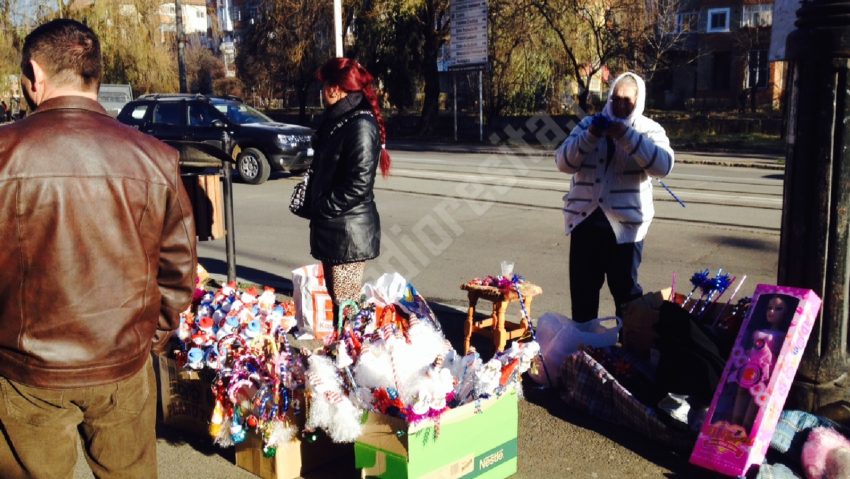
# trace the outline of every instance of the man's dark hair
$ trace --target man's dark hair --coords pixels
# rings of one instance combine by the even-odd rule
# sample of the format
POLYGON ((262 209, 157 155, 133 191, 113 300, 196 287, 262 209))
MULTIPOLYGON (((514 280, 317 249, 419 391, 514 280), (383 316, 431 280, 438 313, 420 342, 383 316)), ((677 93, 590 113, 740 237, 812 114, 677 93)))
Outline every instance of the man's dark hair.
POLYGON ((21 66, 23 74, 34 81, 30 60, 35 60, 44 71, 46 75, 58 84, 74 84, 79 82, 84 89, 97 89, 100 84, 102 68, 100 43, 95 33, 87 26, 77 21, 69 19, 57 19, 41 25, 35 29, 26 37, 22 50, 21 66))

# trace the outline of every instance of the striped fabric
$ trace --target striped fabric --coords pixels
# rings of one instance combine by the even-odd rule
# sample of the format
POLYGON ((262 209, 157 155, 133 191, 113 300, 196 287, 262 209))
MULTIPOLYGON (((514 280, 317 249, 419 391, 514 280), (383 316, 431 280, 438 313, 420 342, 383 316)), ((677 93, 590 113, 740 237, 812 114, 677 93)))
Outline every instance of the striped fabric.
POLYGON ((584 351, 578 351, 567 358, 562 366, 561 398, 572 408, 607 422, 623 426, 646 437, 657 441, 675 450, 689 452, 695 440, 695 435, 673 429, 662 422, 653 408, 643 404, 626 389, 600 364, 584 351))

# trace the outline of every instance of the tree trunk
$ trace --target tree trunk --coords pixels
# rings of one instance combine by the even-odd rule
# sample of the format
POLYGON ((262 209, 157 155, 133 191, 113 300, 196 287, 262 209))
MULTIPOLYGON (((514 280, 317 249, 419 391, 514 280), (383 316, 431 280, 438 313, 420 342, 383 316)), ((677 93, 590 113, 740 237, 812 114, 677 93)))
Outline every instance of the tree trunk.
POLYGON ((440 25, 434 25, 438 17, 437 13, 439 6, 436 1, 427 1, 423 12, 424 36, 422 71, 424 82, 424 97, 419 128, 419 134, 426 134, 432 131, 439 112, 439 73, 437 67, 437 61, 441 44, 440 25))
POLYGON ((590 92, 588 88, 582 87, 580 85, 579 90, 577 97, 579 106, 583 113, 588 113, 588 99, 590 92))
POLYGON ((423 59, 424 97, 419 127, 419 134, 427 134, 431 132, 435 121, 439 113, 439 73, 437 69, 437 56, 439 48, 439 43, 435 32, 429 29, 426 36, 423 59))
POLYGON ((307 95, 309 91, 309 85, 303 86, 298 85, 296 88, 298 98, 299 110, 299 124, 306 125, 307 120, 306 109, 307 95))

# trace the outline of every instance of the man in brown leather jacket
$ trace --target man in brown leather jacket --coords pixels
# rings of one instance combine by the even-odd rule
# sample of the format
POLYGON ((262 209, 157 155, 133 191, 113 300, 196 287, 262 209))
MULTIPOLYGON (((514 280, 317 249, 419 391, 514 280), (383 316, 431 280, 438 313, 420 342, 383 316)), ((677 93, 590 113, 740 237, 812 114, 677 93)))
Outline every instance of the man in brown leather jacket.
POLYGON ((190 203, 180 181, 177 151, 112 119, 96 101, 101 72, 100 41, 89 28, 73 20, 56 20, 37 27, 25 40, 22 51, 22 86, 32 113, 27 118, 0 129, 0 232, 4 245, 0 260, 0 455, 0 476, 49 478, 72 477, 81 435, 87 461, 97 477, 156 477, 155 405, 156 389, 150 351, 163 345, 178 324, 178 315, 191 301, 196 263, 195 234, 190 203))

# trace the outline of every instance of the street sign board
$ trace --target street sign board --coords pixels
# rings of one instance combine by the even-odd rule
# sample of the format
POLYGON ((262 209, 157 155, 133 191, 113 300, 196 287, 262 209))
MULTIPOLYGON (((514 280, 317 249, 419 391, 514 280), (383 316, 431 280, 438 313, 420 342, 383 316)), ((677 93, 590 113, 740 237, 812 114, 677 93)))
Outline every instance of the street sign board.
POLYGON ((448 66, 450 70, 457 69, 484 68, 488 62, 488 9, 487 0, 452 0, 451 7, 451 35, 448 66))

